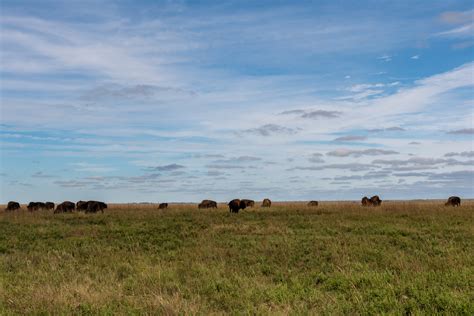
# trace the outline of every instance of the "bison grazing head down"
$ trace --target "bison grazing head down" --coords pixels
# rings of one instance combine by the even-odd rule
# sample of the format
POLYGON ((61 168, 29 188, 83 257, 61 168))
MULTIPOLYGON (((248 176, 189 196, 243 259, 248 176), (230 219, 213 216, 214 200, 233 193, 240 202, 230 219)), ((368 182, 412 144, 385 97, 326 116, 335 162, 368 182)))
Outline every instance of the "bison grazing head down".
POLYGON ((217 208, 217 202, 216 202, 212 200, 206 200, 208 199, 204 200, 198 205, 199 210, 200 209, 213 208, 217 208))
POLYGON ((254 200, 246 199, 242 199, 241 202, 242 203, 246 206, 244 207, 254 207, 255 203, 255 201, 254 200))
POLYGON ((60 213, 73 212, 75 208, 75 204, 73 202, 67 201, 65 201, 58 205, 57 206, 54 212, 55 213, 60 213))
POLYGON ((371 205, 371 202, 367 196, 364 196, 361 201, 362 206, 367 206, 371 205))
POLYGON ((230 213, 238 213, 239 211, 242 207, 244 203, 243 202, 242 204, 240 199, 232 199, 228 204, 230 213))
POLYGON ((55 204, 52 202, 46 202, 45 205, 45 209, 50 210, 54 210, 55 204))
POLYGON ((81 200, 76 203, 76 207, 77 211, 85 211, 87 210, 88 202, 84 201, 81 200))
POLYGON ((41 209, 45 209, 46 207, 45 203, 41 202, 30 202, 27 207, 28 211, 33 212, 31 211, 36 211, 41 209))
POLYGON ((167 209, 168 207, 168 203, 160 203, 158 208, 161 209, 167 209))
POLYGON ((382 202, 382 200, 378 197, 380 196, 375 195, 370 198, 371 205, 374 206, 380 206, 382 202))
POLYGON ((308 202, 307 206, 312 207, 317 207, 318 205, 318 201, 317 201, 311 200, 313 201, 308 202))
POLYGON ((261 206, 264 207, 271 207, 271 200, 267 198, 266 197, 263 201, 261 206))
POLYGON ((20 204, 17 202, 13 201, 9 201, 7 205, 6 211, 14 211, 18 209, 20 209, 20 204))
POLYGON ((445 204, 445 206, 451 206, 456 207, 454 206, 459 206, 461 205, 461 201, 460 197, 456 196, 450 196, 445 204))
POLYGON ((99 212, 99 211, 103 213, 105 208, 107 208, 107 204, 103 202, 97 201, 88 201, 87 204, 87 209, 84 211, 87 213, 95 213, 99 212))

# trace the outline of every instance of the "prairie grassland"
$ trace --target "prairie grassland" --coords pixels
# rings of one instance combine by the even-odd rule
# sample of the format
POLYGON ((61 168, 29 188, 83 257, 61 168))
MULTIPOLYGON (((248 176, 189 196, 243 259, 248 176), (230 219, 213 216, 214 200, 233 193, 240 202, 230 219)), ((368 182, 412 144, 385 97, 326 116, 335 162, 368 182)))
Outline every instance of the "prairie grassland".
POLYGON ((354 202, 322 203, 316 208, 307 208, 304 203, 276 203, 268 209, 258 207, 231 215, 224 204, 216 210, 198 210, 196 205, 170 205, 169 210, 158 210, 156 205, 111 205, 104 214, 53 214, 49 212, 0 212, 0 314, 304 314, 437 314, 474 315, 474 202, 465 202, 458 208, 444 207, 442 201, 421 202, 385 202, 380 208, 363 208, 354 202))

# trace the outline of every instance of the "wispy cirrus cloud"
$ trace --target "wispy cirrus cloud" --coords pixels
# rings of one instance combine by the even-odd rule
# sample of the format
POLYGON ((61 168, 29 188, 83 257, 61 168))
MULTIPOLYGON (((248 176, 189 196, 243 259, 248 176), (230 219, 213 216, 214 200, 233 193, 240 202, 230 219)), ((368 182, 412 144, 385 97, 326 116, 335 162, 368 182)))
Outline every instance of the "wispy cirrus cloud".
POLYGON ((186 168, 185 167, 185 166, 178 164, 174 163, 172 164, 164 165, 151 167, 147 167, 147 170, 152 171, 173 171, 186 168))
POLYGON ((448 157, 452 157, 456 156, 465 157, 474 157, 474 151, 466 151, 462 152, 453 152, 447 153, 443 156, 448 157))
POLYGON ((253 128, 241 131, 241 133, 258 135, 267 137, 272 135, 279 134, 283 134, 290 135, 295 134, 299 131, 298 130, 297 128, 291 128, 275 124, 265 124, 265 125, 255 128, 253 128))
POLYGON ((326 153, 327 156, 340 157, 351 157, 349 156, 356 157, 367 156, 388 155, 399 154, 398 152, 393 150, 373 149, 358 150, 346 149, 336 149, 338 150, 331 151, 326 153))
POLYGON ((349 136, 345 136, 339 137, 333 140, 333 141, 338 142, 345 142, 358 141, 362 141, 367 139, 367 137, 366 136, 356 135, 347 135, 349 136))
POLYGON ((474 128, 466 128, 462 129, 454 130, 447 132, 447 134, 462 135, 474 135, 474 128))

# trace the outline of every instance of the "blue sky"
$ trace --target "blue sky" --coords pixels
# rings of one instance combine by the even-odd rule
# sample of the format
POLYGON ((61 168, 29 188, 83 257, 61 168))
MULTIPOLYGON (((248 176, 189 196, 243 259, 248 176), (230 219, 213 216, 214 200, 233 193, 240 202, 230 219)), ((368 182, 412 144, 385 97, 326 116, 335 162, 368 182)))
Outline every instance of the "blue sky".
POLYGON ((277 200, 339 200, 358 199, 364 195, 379 194, 384 199, 442 198, 455 194, 474 198, 473 103, 474 67, 474 11, 471 1, 234 1, 3 1, 1 5, 0 78, 1 123, 0 142, 0 202, 8 201, 101 199, 112 202, 228 200, 237 197, 260 199, 267 197, 277 200))

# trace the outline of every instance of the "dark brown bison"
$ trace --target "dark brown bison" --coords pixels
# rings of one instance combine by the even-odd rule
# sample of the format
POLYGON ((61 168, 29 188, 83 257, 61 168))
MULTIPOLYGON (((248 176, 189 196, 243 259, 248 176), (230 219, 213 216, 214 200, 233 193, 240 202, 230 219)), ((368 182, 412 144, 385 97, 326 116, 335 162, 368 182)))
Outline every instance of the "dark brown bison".
POLYGON ((55 204, 52 202, 45 202, 45 209, 48 210, 54 210, 55 204))
POLYGON ((238 213, 240 209, 244 209, 246 208, 246 204, 244 203, 239 199, 232 199, 228 204, 230 213, 238 213))
POLYGON ((81 200, 76 203, 76 210, 79 211, 85 211, 87 210, 88 202, 84 201, 81 200))
POLYGON ((370 198, 370 202, 372 206, 380 206, 382 202, 382 200, 378 197, 380 196, 375 195, 370 198))
POLYGON ((168 207, 168 203, 160 203, 158 208, 161 209, 167 209, 168 207))
POLYGON ((213 208, 217 208, 217 202, 210 200, 203 200, 198 206, 199 209, 213 208))
POLYGON ((36 211, 41 209, 45 209, 46 207, 45 203, 41 202, 30 202, 27 207, 28 211, 33 212, 31 211, 36 211))
POLYGON ((247 207, 254 207, 255 203, 255 201, 254 200, 246 199, 242 199, 241 202, 242 203, 247 207))
POLYGON ((317 202, 319 201, 317 201, 311 200, 313 201, 309 201, 307 205, 307 206, 312 207, 317 207, 319 203, 317 202))
POLYGON ((65 201, 57 205, 55 210, 54 213, 62 213, 73 212, 75 208, 75 204, 73 202, 67 201, 65 201))
POLYGON ((13 201, 9 201, 5 210, 8 211, 14 211, 18 209, 20 209, 20 204, 17 202, 13 201))
POLYGON ((445 206, 452 206, 454 207, 459 206, 461 205, 461 201, 460 197, 455 196, 450 196, 445 204, 445 206))
POLYGON ((382 202, 383 201, 379 198, 380 197, 376 195, 374 196, 373 196, 369 199, 368 197, 364 196, 361 201, 362 206, 380 206, 382 202))
POLYGON ((361 201, 362 206, 367 206, 371 205, 371 203, 370 199, 366 196, 364 196, 361 201))
POLYGON ((100 212, 104 213, 104 209, 108 208, 107 207, 107 204, 103 202, 97 201, 88 201, 87 204, 87 209, 84 211, 87 213, 96 213, 100 211, 100 212))
POLYGON ((271 200, 267 198, 266 197, 263 201, 261 206, 264 207, 271 207, 271 200))

